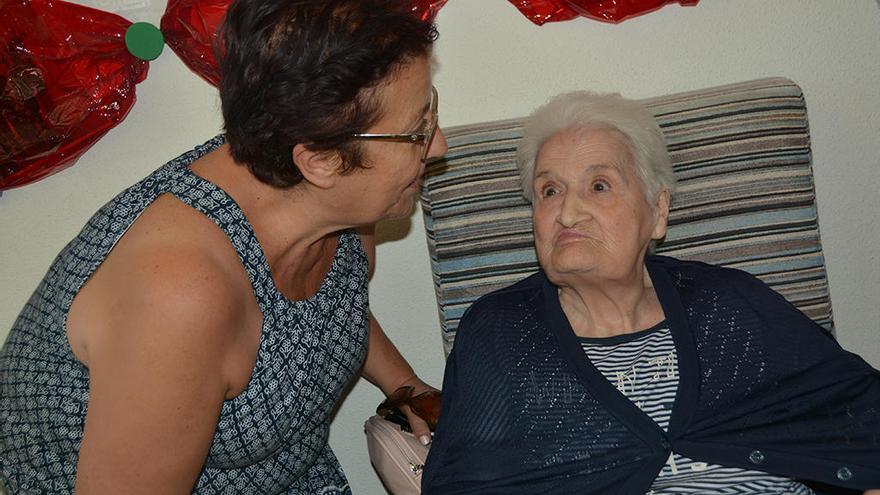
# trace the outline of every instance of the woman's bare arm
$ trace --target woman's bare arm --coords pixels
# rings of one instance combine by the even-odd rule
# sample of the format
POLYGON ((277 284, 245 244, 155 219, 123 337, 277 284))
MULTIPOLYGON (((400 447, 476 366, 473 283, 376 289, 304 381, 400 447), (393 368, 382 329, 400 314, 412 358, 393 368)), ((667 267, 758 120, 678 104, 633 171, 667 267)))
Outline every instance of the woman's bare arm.
MULTIPOLYGON (((415 394, 435 389, 420 380, 407 361, 385 334, 376 318, 370 313, 370 326, 369 349, 362 373, 365 378, 378 387, 388 396, 401 386, 413 386, 415 394)), ((431 437, 428 425, 411 411, 408 407, 404 407, 404 412, 408 417, 414 435, 424 443, 430 442, 431 437)), ((365 250, 370 261, 370 272, 375 267, 375 244, 372 227, 359 231, 365 250)))
POLYGON ((242 324, 239 297, 218 266, 198 254, 169 249, 145 254, 123 272, 116 270, 115 279, 104 280, 104 289, 113 288, 115 293, 104 295, 107 303, 95 320, 98 331, 91 333, 88 349, 90 395, 77 471, 76 492, 81 495, 112 493, 190 493, 207 457, 224 398, 229 388, 226 357, 237 326, 242 324))

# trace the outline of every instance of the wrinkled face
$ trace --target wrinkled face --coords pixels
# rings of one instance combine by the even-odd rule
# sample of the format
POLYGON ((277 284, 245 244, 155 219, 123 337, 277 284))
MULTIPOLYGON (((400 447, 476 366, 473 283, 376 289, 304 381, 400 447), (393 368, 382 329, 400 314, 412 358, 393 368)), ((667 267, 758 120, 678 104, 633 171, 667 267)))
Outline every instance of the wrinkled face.
MULTIPOLYGON (((371 215, 373 222, 383 219, 405 217, 412 213, 424 167, 421 157, 423 150, 422 145, 406 142, 362 141, 365 167, 350 175, 356 184, 353 191, 363 215, 371 215)), ((424 57, 413 60, 392 75, 392 80, 377 90, 377 96, 380 100, 380 120, 365 132, 371 133, 421 133, 432 120, 430 109, 432 95, 431 74, 429 60, 424 57)), ((429 146, 428 157, 440 156, 447 151, 446 139, 438 128, 429 146)))
POLYGON ((647 202, 641 181, 636 172, 626 136, 615 130, 594 128, 565 130, 554 135, 543 144, 537 156, 533 186, 533 215, 536 248, 539 261, 551 281, 558 284, 578 279, 595 283, 622 279, 642 270, 643 259, 651 240, 665 236, 668 211, 668 194, 662 191, 655 206, 647 202))

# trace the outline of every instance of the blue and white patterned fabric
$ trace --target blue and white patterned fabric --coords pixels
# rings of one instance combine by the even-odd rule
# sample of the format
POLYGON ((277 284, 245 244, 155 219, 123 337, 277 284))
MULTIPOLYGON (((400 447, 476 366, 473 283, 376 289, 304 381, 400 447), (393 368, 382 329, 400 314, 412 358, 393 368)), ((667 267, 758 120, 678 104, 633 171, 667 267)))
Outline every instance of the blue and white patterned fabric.
POLYGON ((190 172, 189 164, 224 143, 222 135, 173 160, 116 197, 91 218, 80 234, 61 252, 16 321, 0 353, 0 480, 5 482, 10 493, 72 493, 88 398, 89 372, 72 353, 66 338, 66 315, 75 295, 142 211, 159 196, 168 192, 209 217, 227 234, 249 277, 264 318, 258 356, 250 381, 241 395, 224 402, 208 457, 193 492, 200 494, 351 493, 345 477, 327 442, 330 415, 346 384, 355 376, 365 357, 369 326, 367 286, 368 262, 357 233, 343 232, 330 271, 315 296, 298 302, 286 299, 275 286, 261 248, 251 226, 238 205, 221 189, 190 172))

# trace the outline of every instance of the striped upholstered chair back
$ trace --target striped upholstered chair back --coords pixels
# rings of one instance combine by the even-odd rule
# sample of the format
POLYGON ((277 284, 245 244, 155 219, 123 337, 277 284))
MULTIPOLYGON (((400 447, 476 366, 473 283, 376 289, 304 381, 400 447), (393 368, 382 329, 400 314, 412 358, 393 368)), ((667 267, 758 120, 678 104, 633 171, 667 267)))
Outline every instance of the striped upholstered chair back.
MULTIPOLYGON (((739 268, 757 275, 829 331, 833 328, 830 300, 818 228, 806 108, 800 88, 788 79, 771 78, 642 100, 655 116, 665 136, 679 186, 671 207, 668 235, 656 253, 739 268)), ((428 164, 422 202, 442 331, 447 353, 451 348, 459 319, 470 304, 481 295, 509 285, 538 270, 533 245, 530 204, 522 197, 514 157, 523 119, 512 119, 443 129, 450 146, 445 158, 428 164)))

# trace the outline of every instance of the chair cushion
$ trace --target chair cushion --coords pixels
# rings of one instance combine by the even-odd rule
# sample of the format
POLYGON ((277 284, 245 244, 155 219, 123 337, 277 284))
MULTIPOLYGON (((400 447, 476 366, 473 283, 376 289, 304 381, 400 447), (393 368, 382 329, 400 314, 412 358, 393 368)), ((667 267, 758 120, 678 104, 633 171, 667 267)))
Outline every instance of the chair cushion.
MULTIPOLYGON (((743 269, 761 278, 815 321, 832 331, 833 322, 823 255, 819 236, 806 109, 801 89, 791 81, 780 77, 763 79, 641 100, 654 114, 665 135, 678 185, 671 208, 667 238, 657 248, 656 253, 743 269)), ((428 163, 421 200, 446 352, 451 349, 458 322, 467 307, 480 296, 513 283, 538 270, 533 244, 530 204, 522 197, 514 153, 522 131, 522 119, 505 120, 444 128, 450 151, 441 159, 428 163)))

